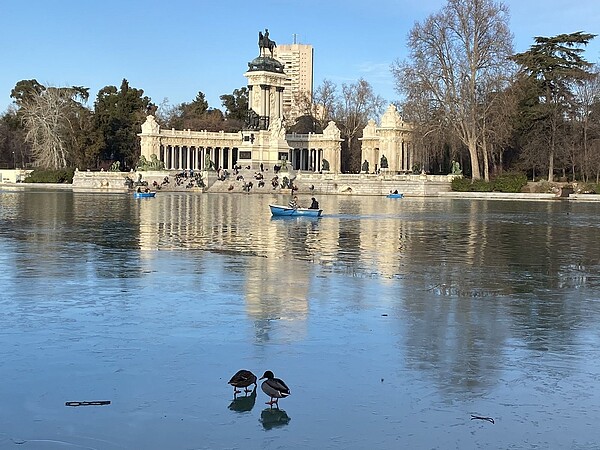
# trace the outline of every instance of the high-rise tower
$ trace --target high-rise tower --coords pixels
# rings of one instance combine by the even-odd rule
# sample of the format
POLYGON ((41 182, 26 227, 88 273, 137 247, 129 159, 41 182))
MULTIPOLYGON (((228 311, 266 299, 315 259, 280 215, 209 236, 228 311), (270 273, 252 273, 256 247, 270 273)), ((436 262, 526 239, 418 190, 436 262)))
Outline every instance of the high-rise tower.
POLYGON ((281 44, 274 48, 274 57, 281 61, 284 66, 284 72, 287 77, 285 81, 285 89, 283 93, 283 110, 285 118, 289 120, 293 120, 301 114, 299 100, 305 98, 311 102, 313 90, 313 46, 304 44, 298 44, 294 42, 293 44, 281 44))

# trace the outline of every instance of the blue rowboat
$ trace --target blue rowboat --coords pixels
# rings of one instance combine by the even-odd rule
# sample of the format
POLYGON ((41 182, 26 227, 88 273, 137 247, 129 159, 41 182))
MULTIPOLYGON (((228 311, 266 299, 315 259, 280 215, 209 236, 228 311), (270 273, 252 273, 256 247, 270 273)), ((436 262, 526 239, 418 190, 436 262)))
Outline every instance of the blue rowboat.
POLYGON ((392 198, 396 199, 399 198, 403 198, 403 194, 401 193, 391 193, 385 196, 388 198, 392 198))
POLYGON ((318 217, 322 215, 322 210, 320 209, 296 208, 296 209, 285 206, 269 204, 272 216, 295 216, 314 217, 318 217))
POLYGON ((156 193, 157 192, 134 192, 134 198, 151 198, 155 197, 156 193))

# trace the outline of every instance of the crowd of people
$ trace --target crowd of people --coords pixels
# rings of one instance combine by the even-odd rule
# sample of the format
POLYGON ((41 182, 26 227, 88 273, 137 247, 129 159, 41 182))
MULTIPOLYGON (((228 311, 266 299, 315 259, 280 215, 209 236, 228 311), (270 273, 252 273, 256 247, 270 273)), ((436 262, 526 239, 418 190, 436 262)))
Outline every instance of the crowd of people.
MULTIPOLYGON (((261 162, 260 169, 252 171, 251 166, 243 166, 236 164, 229 170, 219 167, 215 170, 217 181, 224 182, 228 192, 231 191, 241 190, 248 193, 254 188, 264 188, 269 181, 272 190, 281 189, 290 189, 294 195, 299 189, 286 174, 282 175, 278 170, 274 170, 275 174, 272 178, 268 179, 265 172, 269 170, 261 162)), ((172 190, 176 190, 181 187, 190 188, 198 187, 201 188, 206 187, 200 171, 195 171, 192 169, 186 169, 174 175, 164 177, 162 181, 155 180, 151 182, 153 190, 159 190, 163 189, 172 190)), ((138 183, 134 183, 133 180, 126 180, 131 183, 127 186, 134 189, 138 183)), ((308 187, 312 191, 314 186, 308 187)), ((277 169, 274 165, 273 169, 277 169)))

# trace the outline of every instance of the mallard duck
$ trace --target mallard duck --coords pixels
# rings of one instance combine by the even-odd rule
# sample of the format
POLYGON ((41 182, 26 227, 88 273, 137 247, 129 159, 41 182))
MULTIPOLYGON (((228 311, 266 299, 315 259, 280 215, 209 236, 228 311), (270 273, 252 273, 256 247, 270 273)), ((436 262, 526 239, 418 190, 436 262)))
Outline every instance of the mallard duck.
POLYGON ((228 383, 233 386, 234 390, 234 398, 237 393, 241 393, 242 391, 236 388, 244 388, 244 392, 248 393, 251 391, 247 388, 252 384, 257 385, 257 377, 250 371, 242 369, 235 373, 228 383))
POLYGON ((290 395, 290 390, 283 380, 274 377, 273 371, 266 371, 260 379, 265 379, 261 386, 261 388, 265 394, 266 394, 270 397, 270 401, 265 403, 271 405, 275 404, 278 406, 278 398, 284 398, 290 395))

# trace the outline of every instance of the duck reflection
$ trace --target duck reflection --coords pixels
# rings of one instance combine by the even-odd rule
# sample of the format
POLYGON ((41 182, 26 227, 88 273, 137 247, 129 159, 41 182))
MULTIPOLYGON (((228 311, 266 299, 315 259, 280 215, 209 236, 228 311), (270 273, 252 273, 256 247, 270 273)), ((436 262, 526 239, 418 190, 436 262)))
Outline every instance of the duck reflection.
POLYGON ((261 412, 261 416, 260 421, 262 425, 265 430, 269 430, 275 428, 286 426, 290 421, 291 419, 284 410, 270 408, 266 408, 261 412))
POLYGON ((257 395, 257 390, 256 385, 252 392, 248 395, 240 397, 235 398, 230 404, 228 408, 233 411, 238 412, 248 412, 252 410, 255 404, 257 395))

